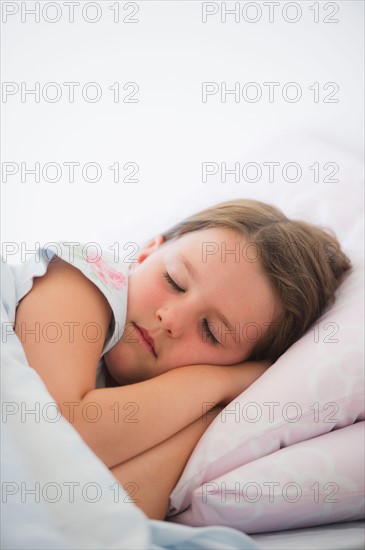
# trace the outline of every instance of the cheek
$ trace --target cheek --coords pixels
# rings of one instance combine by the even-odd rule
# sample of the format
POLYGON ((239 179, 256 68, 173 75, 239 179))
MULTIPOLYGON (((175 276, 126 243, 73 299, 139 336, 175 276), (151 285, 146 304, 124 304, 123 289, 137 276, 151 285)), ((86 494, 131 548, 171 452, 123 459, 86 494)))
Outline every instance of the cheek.
POLYGON ((156 275, 150 274, 140 274, 142 275, 131 282, 128 297, 130 305, 129 305, 132 315, 158 307, 162 300, 163 294, 163 289, 161 284, 156 275))

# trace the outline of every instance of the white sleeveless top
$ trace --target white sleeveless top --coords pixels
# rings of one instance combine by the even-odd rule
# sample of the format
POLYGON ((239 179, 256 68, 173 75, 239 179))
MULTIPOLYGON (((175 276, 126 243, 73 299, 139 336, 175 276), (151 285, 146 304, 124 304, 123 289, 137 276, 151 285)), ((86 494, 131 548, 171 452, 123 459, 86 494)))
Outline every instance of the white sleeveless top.
POLYGON ((105 387, 105 366, 103 357, 117 342, 122 336, 124 329, 127 309, 128 277, 131 263, 125 263, 120 259, 116 258, 108 251, 99 249, 93 244, 86 244, 62 241, 55 243, 48 247, 38 248, 32 258, 21 264, 10 265, 1 260, 2 272, 2 302, 9 317, 14 323, 16 310, 20 301, 31 289, 33 285, 33 278, 43 276, 46 272, 51 259, 56 256, 69 263, 78 269, 99 288, 108 301, 112 310, 112 319, 96 372, 96 388, 105 387))

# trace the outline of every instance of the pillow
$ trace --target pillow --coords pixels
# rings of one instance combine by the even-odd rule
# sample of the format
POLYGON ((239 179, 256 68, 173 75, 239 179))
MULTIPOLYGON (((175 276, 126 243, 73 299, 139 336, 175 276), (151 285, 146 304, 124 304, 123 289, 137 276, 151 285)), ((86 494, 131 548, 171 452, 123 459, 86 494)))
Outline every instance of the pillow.
POLYGON ((170 497, 169 515, 174 515, 186 509, 191 503, 191 494, 200 486, 262 457, 272 454, 281 449, 344 427, 364 418, 363 347, 363 268, 360 262, 354 265, 354 270, 337 290, 335 304, 325 313, 301 339, 294 344, 251 386, 223 410, 203 435, 191 456, 181 477, 170 497))
POLYGON ((291 529, 335 522, 357 520, 364 517, 364 452, 365 446, 364 421, 352 425, 297 444, 283 449, 242 466, 195 489, 192 496, 191 508, 171 520, 196 526, 209 525, 224 525, 238 529, 248 534, 285 529, 291 529))

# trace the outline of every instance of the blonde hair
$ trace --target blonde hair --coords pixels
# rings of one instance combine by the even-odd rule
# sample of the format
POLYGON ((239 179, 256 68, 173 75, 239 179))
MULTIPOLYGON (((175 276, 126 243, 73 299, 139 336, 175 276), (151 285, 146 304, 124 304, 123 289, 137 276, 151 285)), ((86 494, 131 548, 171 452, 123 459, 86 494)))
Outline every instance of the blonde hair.
POLYGON ((335 300, 335 292, 345 276, 352 268, 350 260, 343 252, 333 230, 302 221, 289 219, 276 207, 256 200, 240 199, 224 202, 208 208, 187 218, 163 233, 166 241, 177 239, 187 233, 203 229, 217 227, 229 229, 239 233, 245 240, 255 244, 260 253, 259 261, 283 307, 284 313, 274 320, 267 331, 259 338, 251 354, 247 359, 276 361, 291 345, 299 339, 335 300))

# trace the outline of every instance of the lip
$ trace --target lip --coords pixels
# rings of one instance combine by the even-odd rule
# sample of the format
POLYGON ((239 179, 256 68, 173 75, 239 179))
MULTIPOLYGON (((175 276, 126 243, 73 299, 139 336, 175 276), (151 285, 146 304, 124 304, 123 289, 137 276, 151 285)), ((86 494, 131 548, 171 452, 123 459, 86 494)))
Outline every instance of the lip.
POLYGON ((157 357, 154 346, 154 342, 153 338, 149 335, 148 331, 139 326, 134 323, 133 323, 142 342, 147 349, 156 357, 157 357))

